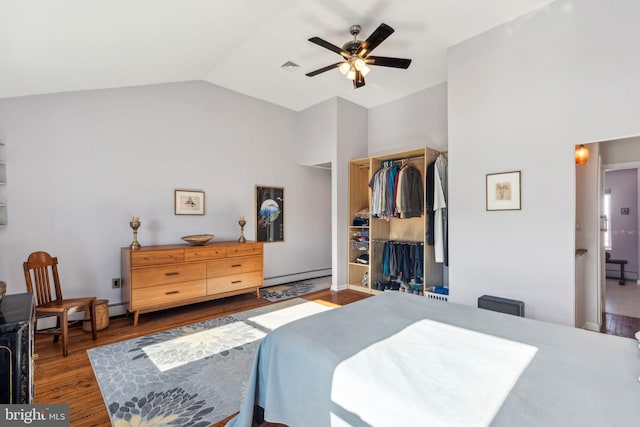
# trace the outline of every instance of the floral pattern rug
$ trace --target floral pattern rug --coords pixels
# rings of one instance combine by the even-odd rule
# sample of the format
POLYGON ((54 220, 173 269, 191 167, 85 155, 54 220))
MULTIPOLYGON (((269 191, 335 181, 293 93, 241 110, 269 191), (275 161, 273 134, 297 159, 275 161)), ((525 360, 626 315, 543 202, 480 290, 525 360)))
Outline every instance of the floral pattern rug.
POLYGON ((260 289, 260 298, 273 302, 280 301, 305 295, 314 292, 330 288, 331 284, 331 276, 313 279, 266 287, 260 289))
POLYGON ((326 306, 298 298, 294 298, 249 311, 242 312, 88 350, 89 357, 112 422, 113 426, 175 426, 204 427, 220 421, 238 411, 246 389, 255 352, 260 340, 271 330, 290 321, 330 309, 326 306))

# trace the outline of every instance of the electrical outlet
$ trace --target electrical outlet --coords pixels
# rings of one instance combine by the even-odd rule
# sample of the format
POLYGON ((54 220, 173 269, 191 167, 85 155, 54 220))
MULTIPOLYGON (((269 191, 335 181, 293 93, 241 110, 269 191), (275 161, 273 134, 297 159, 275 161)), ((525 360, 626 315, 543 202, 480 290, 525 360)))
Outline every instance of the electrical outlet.
POLYGON ((112 288, 116 289, 121 287, 121 279, 119 278, 113 278, 112 281, 112 288))

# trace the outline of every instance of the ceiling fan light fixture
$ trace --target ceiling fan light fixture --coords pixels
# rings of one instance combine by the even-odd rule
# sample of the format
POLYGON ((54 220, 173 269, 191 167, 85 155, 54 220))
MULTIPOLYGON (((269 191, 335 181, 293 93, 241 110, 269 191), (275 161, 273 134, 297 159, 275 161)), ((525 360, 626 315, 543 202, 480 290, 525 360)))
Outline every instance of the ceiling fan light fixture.
POLYGON ((354 58, 356 59, 352 59, 354 66, 357 71, 362 71, 362 70, 366 65, 365 61, 361 58, 359 57, 354 58))
POLYGON ((365 41, 358 40, 357 36, 362 28, 358 25, 352 25, 349 30, 354 39, 349 41, 340 47, 318 37, 312 37, 308 39, 311 42, 338 54, 342 57, 342 62, 338 62, 305 74, 309 77, 313 77, 324 72, 338 68, 345 77, 352 81, 355 89, 365 86, 365 77, 370 71, 369 65, 407 69, 411 63, 410 59, 402 58, 375 56, 368 56, 371 52, 394 32, 393 28, 382 22, 369 36, 365 41))

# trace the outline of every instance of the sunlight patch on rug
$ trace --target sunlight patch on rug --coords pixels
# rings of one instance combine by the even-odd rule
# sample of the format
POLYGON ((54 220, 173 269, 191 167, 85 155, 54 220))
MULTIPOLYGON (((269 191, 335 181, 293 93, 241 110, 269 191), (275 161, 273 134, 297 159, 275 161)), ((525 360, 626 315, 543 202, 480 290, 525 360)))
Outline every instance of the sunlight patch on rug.
MULTIPOLYGON (((211 329, 206 329, 167 341, 146 346, 142 349, 152 363, 162 372, 229 350, 239 345, 244 345, 263 338, 267 333, 244 322, 238 322, 211 329), (243 339, 231 341, 223 339, 230 334, 243 339)), ((282 320, 286 324, 286 316, 282 320)), ((291 317, 289 321, 296 319, 291 317)))
POLYGON ((268 313, 248 318, 249 321, 270 330, 272 330, 289 322, 293 319, 298 319, 329 310, 333 308, 310 301, 298 305, 268 313))

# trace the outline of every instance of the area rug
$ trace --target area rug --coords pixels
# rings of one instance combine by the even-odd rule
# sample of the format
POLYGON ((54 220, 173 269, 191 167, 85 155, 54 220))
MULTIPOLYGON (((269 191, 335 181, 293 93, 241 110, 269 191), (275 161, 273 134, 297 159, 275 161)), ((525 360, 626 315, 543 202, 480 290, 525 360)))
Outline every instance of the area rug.
POLYGON ((318 291, 330 288, 331 284, 331 276, 313 279, 266 287, 260 289, 260 298, 273 302, 280 301, 301 296, 318 291))
POLYGON ((89 357, 113 426, 179 426, 204 427, 220 421, 238 411, 246 390, 255 353, 261 339, 270 331, 291 321, 331 309, 327 306, 299 298, 295 298, 256 309, 242 312, 88 350, 89 357))

